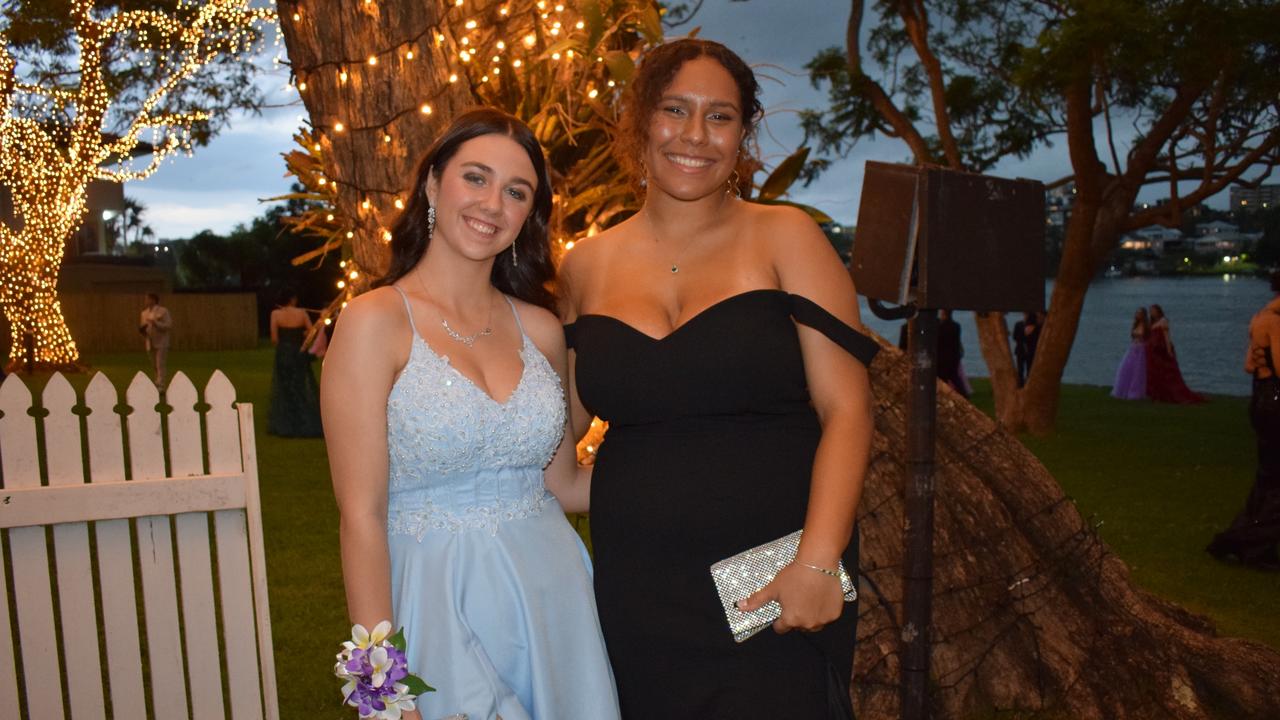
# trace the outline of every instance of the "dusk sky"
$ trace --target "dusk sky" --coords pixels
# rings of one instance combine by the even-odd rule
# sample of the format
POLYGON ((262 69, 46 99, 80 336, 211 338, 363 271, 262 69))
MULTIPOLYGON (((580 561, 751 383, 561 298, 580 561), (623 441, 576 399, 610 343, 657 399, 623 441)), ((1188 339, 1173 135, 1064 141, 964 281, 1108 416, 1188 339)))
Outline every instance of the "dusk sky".
MULTIPOLYGON (((263 85, 273 90, 269 103, 287 105, 253 116, 236 117, 227 130, 206 147, 197 149, 193 157, 177 156, 148 180, 128 184, 125 192, 147 206, 146 218, 160 239, 183 238, 207 228, 221 233, 262 213, 266 206, 259 201, 288 191, 289 183, 281 154, 289 150, 305 110, 294 92, 284 90, 288 69, 280 68, 263 85)), ((811 88, 802 66, 824 47, 844 45, 844 32, 849 10, 849 0, 707 0, 694 21, 669 32, 673 38, 700 25, 700 36, 726 43, 745 58, 761 77, 767 115, 759 135, 764 160, 770 167, 786 157, 802 140, 796 112, 807 107, 823 107, 825 94, 811 88)), ((811 187, 793 189, 791 199, 817 206, 842 223, 855 223, 865 160, 900 162, 910 160, 905 144, 895 139, 880 138, 860 142, 847 158, 839 160, 811 187)), ((990 174, 1053 181, 1069 172, 1065 144, 1059 141, 1025 161, 1004 161, 990 174)), ((1167 188, 1160 187, 1143 194, 1144 200, 1160 197, 1167 188)), ((1211 203, 1217 206, 1226 204, 1222 195, 1211 203)))

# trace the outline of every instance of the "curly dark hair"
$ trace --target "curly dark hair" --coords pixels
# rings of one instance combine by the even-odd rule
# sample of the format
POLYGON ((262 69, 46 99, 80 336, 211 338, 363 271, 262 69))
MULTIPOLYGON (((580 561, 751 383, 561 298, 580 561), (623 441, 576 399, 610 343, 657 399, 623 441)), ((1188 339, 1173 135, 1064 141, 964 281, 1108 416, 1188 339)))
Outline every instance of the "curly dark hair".
POLYGON ((719 63, 732 77, 738 89, 744 132, 744 145, 753 137, 763 108, 759 99, 760 87, 754 73, 741 57, 720 43, 698 38, 683 38, 653 48, 645 54, 637 71, 624 92, 622 103, 623 108, 617 127, 613 150, 616 158, 638 189, 645 172, 642 157, 649 140, 648 133, 649 121, 663 93, 686 62, 701 57, 710 57, 719 63))
POLYGON ((387 273, 372 283, 373 287, 391 285, 412 270, 425 254, 430 240, 427 232, 429 203, 425 190, 429 176, 434 175, 438 181, 445 167, 465 142, 484 135, 498 134, 511 138, 525 150, 535 170, 537 181, 531 210, 512 247, 502 251, 495 259, 490 282, 502 292, 555 312, 556 296, 550 287, 554 274, 548 227, 552 211, 552 187, 543 152, 533 132, 519 119, 493 108, 479 108, 461 114, 449 125, 433 144, 419 164, 410 198, 391 231, 391 258, 387 273), (512 262, 512 252, 518 252, 518 265, 512 262))

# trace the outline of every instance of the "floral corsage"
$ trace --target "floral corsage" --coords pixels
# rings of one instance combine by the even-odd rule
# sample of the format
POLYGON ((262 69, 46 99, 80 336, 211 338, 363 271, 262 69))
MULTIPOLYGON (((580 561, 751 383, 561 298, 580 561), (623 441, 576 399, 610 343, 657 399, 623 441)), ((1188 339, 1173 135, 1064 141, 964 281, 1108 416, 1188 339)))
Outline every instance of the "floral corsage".
POLYGON ((398 720, 402 712, 415 709, 415 699, 423 693, 435 691, 419 678, 408 673, 403 629, 388 637, 391 627, 389 621, 382 621, 370 632, 359 623, 352 627, 352 639, 343 643, 334 668, 335 675, 346 682, 341 689, 344 704, 357 708, 361 719, 398 720))

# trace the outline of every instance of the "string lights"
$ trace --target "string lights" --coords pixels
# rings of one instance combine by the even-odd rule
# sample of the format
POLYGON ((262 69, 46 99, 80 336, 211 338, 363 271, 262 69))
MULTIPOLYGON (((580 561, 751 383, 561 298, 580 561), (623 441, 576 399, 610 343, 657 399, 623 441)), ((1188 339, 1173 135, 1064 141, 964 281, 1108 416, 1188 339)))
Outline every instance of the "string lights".
MULTIPOLYGON (((636 201, 608 149, 619 96, 642 47, 663 40, 659 12, 652 0, 600 0, 551 4, 544 0, 512 0, 496 3, 444 2, 437 23, 405 30, 392 44, 366 48, 344 46, 345 56, 335 58, 320 46, 305 54, 310 62, 292 64, 296 88, 311 88, 304 97, 311 114, 310 128, 297 134, 298 148, 286 156, 291 171, 305 188, 305 197, 316 202, 314 209, 291 221, 295 230, 309 230, 322 236, 320 247, 294 260, 302 264, 337 249, 344 265, 359 274, 341 279, 337 296, 321 316, 325 324, 377 274, 376 260, 386 255, 377 249, 391 239, 389 227, 406 204, 410 188, 373 188, 351 165, 336 165, 336 158, 372 148, 389 163, 418 155, 431 139, 425 128, 439 128, 430 115, 462 83, 477 103, 502 108, 530 124, 546 150, 556 179, 552 233, 560 249, 571 245, 574 236, 593 232, 636 201), (403 91, 412 84, 396 80, 399 75, 424 73, 441 80, 415 99, 403 91), (373 97, 370 88, 386 88, 386 95, 373 97)), ((316 4, 293 3, 295 24, 344 22, 316 4)), ((379 6, 395 0, 376 0, 364 6, 368 16, 386 22, 379 6)), ((349 39, 362 37, 358 30, 345 35, 349 39)))
POLYGON ((0 32, 0 185, 9 190, 13 221, 0 223, 0 303, 11 325, 10 362, 20 362, 28 353, 40 366, 72 366, 80 355, 65 322, 57 294, 57 280, 66 242, 85 219, 87 184, 96 179, 119 183, 147 178, 173 153, 192 151, 194 125, 210 119, 207 112, 168 113, 163 109, 170 96, 209 64, 225 56, 241 56, 257 50, 261 26, 275 22, 274 10, 250 8, 248 0, 180 0, 173 11, 118 11, 112 14, 95 13, 93 0, 71 0, 69 15, 79 53, 78 85, 71 88, 25 83, 14 78, 17 64, 4 35, 0 32), (138 66, 161 68, 160 82, 150 90, 122 133, 110 136, 102 131, 113 100, 107 86, 106 54, 124 47, 138 66), (150 153, 140 166, 133 158, 150 153), (50 123, 50 117, 67 119, 50 123))

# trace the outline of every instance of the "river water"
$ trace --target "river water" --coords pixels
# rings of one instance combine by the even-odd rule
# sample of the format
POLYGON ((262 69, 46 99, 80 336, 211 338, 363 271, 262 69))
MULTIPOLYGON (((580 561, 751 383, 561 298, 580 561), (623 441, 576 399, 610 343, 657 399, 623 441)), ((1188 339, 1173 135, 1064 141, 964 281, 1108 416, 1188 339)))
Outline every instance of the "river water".
MULTIPOLYGON (((1249 395, 1250 379, 1243 371, 1244 354, 1247 347, 1247 326, 1253 314, 1273 297, 1266 279, 1229 275, 1209 277, 1150 277, 1103 279, 1093 282, 1086 296, 1079 327, 1063 379, 1066 383, 1111 386, 1118 365, 1128 345, 1132 316, 1138 307, 1160 303, 1169 319, 1171 334, 1185 380, 1193 390, 1212 394, 1249 395)), ((957 311, 955 317, 962 327, 965 372, 973 378, 989 375, 981 355, 973 313, 957 311)), ((865 325, 896 343, 899 323, 882 321, 870 312, 863 299, 862 316, 865 325)), ((1021 314, 1008 314, 1009 326, 1021 318, 1021 314)), ((1051 297, 1052 283, 1046 282, 1046 302, 1051 297)))

